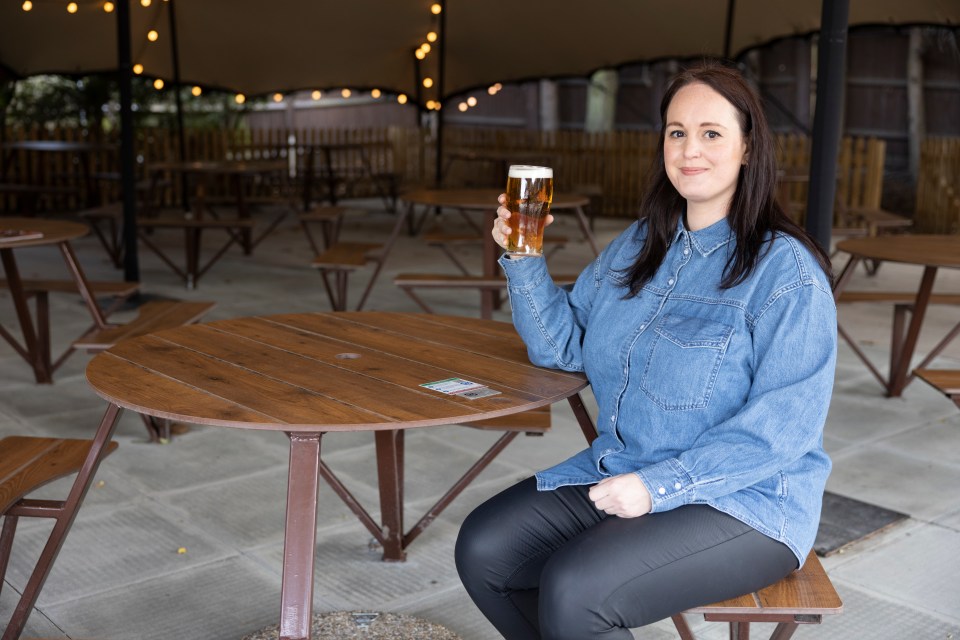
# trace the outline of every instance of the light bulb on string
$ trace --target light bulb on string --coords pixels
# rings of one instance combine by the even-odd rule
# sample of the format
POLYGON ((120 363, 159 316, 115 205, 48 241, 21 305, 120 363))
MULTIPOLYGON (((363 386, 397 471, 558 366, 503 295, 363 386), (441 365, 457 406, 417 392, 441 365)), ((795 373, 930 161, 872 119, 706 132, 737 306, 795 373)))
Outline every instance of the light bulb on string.
POLYGON ((115 9, 115 6, 113 2, 107 1, 108 2, 104 2, 103 7, 104 12, 108 13, 112 13, 115 9))
POLYGON ((343 88, 341 92, 341 96, 346 99, 350 97, 351 95, 351 90, 347 88, 343 88))
POLYGON ((426 54, 422 49, 418 48, 415 52, 415 56, 418 60, 422 60, 426 58, 426 54))
POLYGON ((78 9, 78 6, 76 2, 71 2, 67 5, 66 9, 68 13, 73 14, 77 13, 78 9))
POLYGON ((432 43, 436 41, 438 39, 438 35, 435 31, 431 31, 429 32, 428 32, 426 37, 428 42, 432 43))
POLYGON ((153 85, 156 90, 160 90, 163 89, 164 85, 164 81, 158 78, 154 80, 153 85))
POLYGON ((21 7, 24 12, 28 12, 32 10, 33 6, 33 4, 31 0, 24 0, 24 1, 21 6, 21 7))
POLYGON ((461 112, 465 112, 467 111, 469 107, 466 102, 463 102, 459 103, 458 108, 461 112))
POLYGON ((375 99, 379 99, 382 95, 380 90, 376 88, 371 91, 371 97, 375 99))
POLYGON ((278 92, 273 95, 273 101, 276 103, 282 102, 284 97, 283 94, 278 92))
POLYGON ((427 109, 432 110, 435 108, 436 102, 432 99, 427 101, 425 105, 427 109))
POLYGON ((423 43, 420 48, 420 49, 424 51, 424 53, 429 53, 431 50, 431 45, 428 43, 423 43))
POLYGON ((241 105, 245 103, 246 99, 245 95, 241 93, 237 93, 239 94, 236 94, 234 99, 237 104, 241 105))
POLYGON ((322 95, 321 91, 317 90, 314 90, 311 94, 311 98, 314 100, 318 100, 320 99, 322 95))
POLYGON ((434 3, 431 7, 430 9, 432 14, 437 15, 439 15, 442 11, 442 6, 438 3, 434 3))
POLYGON ((151 4, 151 0, 140 0, 140 4, 145 8, 150 6, 151 4))
POLYGON ((466 101, 469 107, 475 107, 477 104, 477 98, 472 96, 470 96, 466 101))
POLYGON ((428 77, 427 77, 423 79, 422 83, 424 87, 429 89, 433 86, 434 82, 432 78, 428 77))
POLYGON ((202 93, 202 88, 199 86, 193 86, 191 90, 191 94, 195 97, 199 97, 202 93))
POLYGON ((397 102, 402 105, 407 103, 408 99, 406 95, 404 94, 399 94, 397 97, 397 102))
POLYGON ((147 39, 151 42, 155 42, 159 39, 159 35, 157 31, 152 29, 147 34, 147 39))
POLYGON ((132 70, 134 74, 138 75, 142 74, 144 70, 144 66, 142 64, 138 63, 133 65, 132 70))

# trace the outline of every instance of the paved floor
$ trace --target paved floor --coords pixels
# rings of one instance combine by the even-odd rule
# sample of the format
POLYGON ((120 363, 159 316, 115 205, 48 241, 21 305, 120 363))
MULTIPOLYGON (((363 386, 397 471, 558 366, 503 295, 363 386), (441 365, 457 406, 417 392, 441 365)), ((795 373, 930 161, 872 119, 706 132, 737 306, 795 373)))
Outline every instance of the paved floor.
MULTIPOLYGON (((149 444, 139 418, 127 413, 117 430, 118 451, 105 461, 29 621, 24 638, 232 640, 278 621, 287 446, 283 435, 237 431, 216 434, 200 426, 164 445, 149 444)), ((960 639, 960 410, 919 380, 899 399, 885 399, 878 384, 846 346, 841 346, 833 402, 826 430, 826 444, 835 464, 830 491, 910 514, 910 519, 823 560, 846 605, 844 614, 798 632, 798 638, 960 639)), ((444 624, 467 640, 484 640, 498 637, 468 601, 453 569, 452 550, 459 523, 468 511, 494 492, 584 446, 568 407, 556 406, 553 431, 542 438, 518 438, 411 547, 407 563, 382 564, 364 529, 326 486, 320 496, 315 611, 366 610, 406 613, 444 624)), ((247 258, 234 249, 203 278, 197 291, 187 291, 154 255, 142 253, 142 279, 147 294, 218 301, 210 318, 329 309, 305 239, 291 219, 247 258)), ((82 372, 90 356, 76 353, 56 375, 54 385, 35 385, 26 364, 0 343, 0 434, 88 437, 94 431, 106 405, 87 386, 82 372)), ((409 432, 407 443, 407 522, 414 520, 496 435, 454 426, 409 432)), ((451 272, 453 267, 439 251, 402 235, 373 292, 368 309, 417 311, 416 305, 392 285, 391 275, 405 270, 451 272)), ((325 459, 364 504, 377 511, 371 434, 333 434, 324 438, 325 459)), ((885 305, 845 305, 840 316, 878 363, 885 362, 891 313, 885 305)), ((7 620, 49 523, 22 523, 0 603, 0 620, 7 620)), ((53 301, 55 345, 63 346, 86 325, 80 300, 62 295, 53 301)), ((344 235, 364 240, 387 236, 393 217, 372 207, 351 215, 344 235)), ((885 265, 874 279, 861 274, 851 287, 913 289, 920 270, 885 265)), ((442 313, 476 316, 478 304, 474 293, 428 292, 423 295, 442 313)), ((77 252, 92 278, 119 278, 92 236, 76 242, 77 252)), ((62 273, 58 255, 46 248, 18 253, 25 276, 62 273)), ((928 350, 958 319, 957 308, 934 307, 919 349, 928 350)), ((576 240, 550 260, 558 272, 579 269, 591 259, 584 243, 576 240)), ((605 243, 627 224, 621 220, 598 220, 598 236, 605 243)), ((661 623, 635 633, 639 639, 673 638, 669 625, 661 623)), ((960 292, 960 271, 940 275, 938 290, 960 292)), ((934 365, 960 367, 960 344, 955 344, 934 365)), ((697 621, 696 629, 707 639, 725 638, 724 629, 697 621)), ((0 322, 13 326, 10 302, 0 294, 0 322)), ((562 218, 555 229, 571 238, 580 237, 573 222, 562 218)), ((354 301, 368 274, 359 272, 351 286, 354 301)), ((43 489, 50 497, 65 489, 62 481, 43 489)), ((479 255, 466 250, 464 259, 479 265, 479 255)), ((170 234, 160 241, 175 247, 179 237, 170 234)))

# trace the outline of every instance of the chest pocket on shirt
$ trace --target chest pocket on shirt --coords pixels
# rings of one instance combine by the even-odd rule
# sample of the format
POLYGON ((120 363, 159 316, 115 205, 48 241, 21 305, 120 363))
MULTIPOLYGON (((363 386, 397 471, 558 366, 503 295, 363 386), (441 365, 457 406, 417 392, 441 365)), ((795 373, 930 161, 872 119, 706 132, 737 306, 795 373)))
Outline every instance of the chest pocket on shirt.
POLYGON ((716 378, 733 331, 733 327, 707 319, 665 314, 654 328, 655 335, 651 344, 640 383, 642 390, 663 410, 681 410, 700 409, 706 407, 711 396, 716 378))

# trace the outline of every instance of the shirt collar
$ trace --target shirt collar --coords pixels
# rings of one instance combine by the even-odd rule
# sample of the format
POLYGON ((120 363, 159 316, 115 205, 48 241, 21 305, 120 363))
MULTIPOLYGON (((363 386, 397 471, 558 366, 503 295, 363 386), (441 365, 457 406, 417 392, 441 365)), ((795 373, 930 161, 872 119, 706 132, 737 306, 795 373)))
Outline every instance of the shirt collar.
POLYGON ((687 230, 684 221, 684 216, 680 216, 675 239, 685 234, 689 236, 691 244, 701 255, 707 256, 714 251, 730 242, 735 238, 727 217, 725 217, 705 228, 694 231, 687 230))

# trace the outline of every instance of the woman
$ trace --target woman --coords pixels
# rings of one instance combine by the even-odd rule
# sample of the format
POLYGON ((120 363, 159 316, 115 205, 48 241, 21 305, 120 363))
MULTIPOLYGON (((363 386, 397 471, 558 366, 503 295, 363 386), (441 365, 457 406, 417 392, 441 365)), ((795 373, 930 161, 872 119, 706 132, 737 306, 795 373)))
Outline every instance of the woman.
MULTIPOLYGON (((568 291, 553 285, 542 258, 500 259, 508 280, 514 322, 535 365, 586 372, 598 403, 598 436, 589 448, 490 499, 465 519, 456 547, 457 568, 469 595, 505 639, 629 639, 629 631, 692 607, 740 595, 774 583, 800 566, 814 542, 830 462, 822 447, 822 433, 832 388, 836 350, 836 321, 828 256, 777 204, 774 143, 756 94, 736 72, 715 63, 683 71, 670 85, 661 103, 662 131, 654 173, 642 204, 642 219, 616 238, 568 291)), ((511 214, 501 205, 492 234, 505 247, 511 214)))

